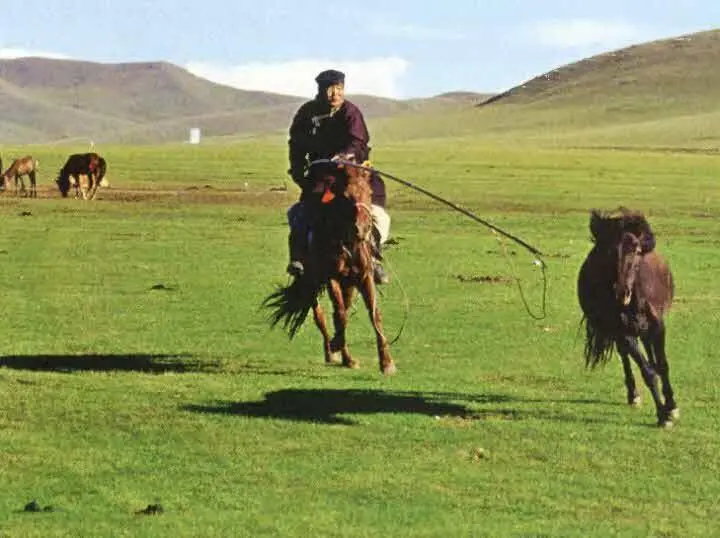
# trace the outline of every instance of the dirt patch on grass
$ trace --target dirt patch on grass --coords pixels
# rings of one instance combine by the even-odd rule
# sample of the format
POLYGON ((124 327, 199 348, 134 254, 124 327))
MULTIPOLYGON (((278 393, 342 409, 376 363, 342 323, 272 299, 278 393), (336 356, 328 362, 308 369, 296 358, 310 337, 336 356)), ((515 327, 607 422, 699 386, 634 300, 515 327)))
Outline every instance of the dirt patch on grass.
MULTIPOLYGON (((273 207, 287 205, 297 199, 297 194, 290 190, 274 187, 269 187, 265 190, 253 190, 220 188, 209 185, 200 186, 184 186, 160 188, 114 188, 100 189, 95 200, 91 201, 79 200, 68 198, 66 202, 80 204, 110 202, 142 203, 153 202, 167 203, 172 202, 207 204, 231 204, 273 207)), ((38 199, 61 199, 59 192, 55 189, 47 187, 38 191, 38 199)), ((0 195, 0 200, 5 203, 21 202, 31 202, 29 198, 17 197, 7 193, 0 195)))
POLYGON ((470 275, 468 276, 460 274, 455 277, 459 282, 465 283, 480 283, 497 284, 495 283, 504 284, 511 283, 512 279, 508 277, 497 275, 470 275))

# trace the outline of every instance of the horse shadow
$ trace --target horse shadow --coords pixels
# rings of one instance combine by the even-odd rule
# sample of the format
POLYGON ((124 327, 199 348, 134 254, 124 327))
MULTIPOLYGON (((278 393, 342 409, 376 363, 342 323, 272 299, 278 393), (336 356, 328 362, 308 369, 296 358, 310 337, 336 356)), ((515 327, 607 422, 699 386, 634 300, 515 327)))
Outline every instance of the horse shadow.
POLYGON ((106 372, 117 371, 137 372, 154 374, 173 373, 205 372, 216 370, 216 364, 194 360, 190 354, 81 354, 77 355, 69 354, 14 355, 0 356, 0 367, 22 370, 62 373, 70 373, 84 371, 106 372))
POLYGON ((357 421, 343 415, 398 414, 414 414, 445 419, 459 419, 465 421, 505 420, 549 420, 562 422, 605 423, 611 420, 606 417, 591 417, 549 409, 537 409, 537 403, 551 404, 556 403, 591 405, 599 403, 614 405, 609 402, 586 399, 552 400, 527 399, 501 394, 466 394, 442 392, 388 392, 366 389, 282 389, 265 394, 264 399, 259 401, 239 402, 220 401, 212 405, 189 404, 182 407, 184 411, 209 414, 231 415, 258 418, 271 418, 299 422, 308 422, 321 424, 358 425, 357 421), (467 404, 453 403, 462 400, 467 404))
MULTIPOLYGON (((361 389, 342 390, 336 389, 284 389, 267 393, 262 401, 242 402, 219 402, 215 405, 186 405, 183 409, 190 412, 232 415, 259 418, 273 418, 293 421, 329 424, 354 425, 358 423, 342 414, 416 414, 437 417, 472 417, 475 413, 464 405, 442 401, 443 395, 423 394, 415 392, 386 392, 377 390, 361 389)), ((490 395, 483 397, 475 394, 472 401, 490 403, 506 401, 506 397, 501 395, 490 395)))

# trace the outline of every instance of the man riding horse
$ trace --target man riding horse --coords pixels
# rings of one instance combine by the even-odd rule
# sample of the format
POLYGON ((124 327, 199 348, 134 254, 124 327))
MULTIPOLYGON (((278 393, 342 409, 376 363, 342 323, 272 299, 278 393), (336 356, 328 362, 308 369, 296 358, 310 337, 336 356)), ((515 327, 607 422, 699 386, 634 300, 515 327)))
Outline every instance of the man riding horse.
MULTIPOLYGON (((294 181, 302 190, 300 200, 288 210, 288 220, 290 227, 289 245, 290 261, 286 271, 295 278, 304 274, 304 261, 308 251, 308 243, 314 217, 314 207, 319 201, 318 195, 313 192, 315 185, 323 176, 345 174, 344 170, 334 163, 310 164, 321 159, 329 160, 352 161, 362 165, 369 157, 369 134, 363 115, 358 107, 344 98, 344 88, 345 74, 336 70, 322 71, 315 79, 318 89, 316 97, 302 105, 295 114, 289 132, 289 173, 294 181)), ((371 173, 373 232, 375 246, 374 279, 376 283, 387 283, 388 279, 380 262, 380 247, 389 237, 390 218, 385 209, 385 185, 377 173, 371 173)))

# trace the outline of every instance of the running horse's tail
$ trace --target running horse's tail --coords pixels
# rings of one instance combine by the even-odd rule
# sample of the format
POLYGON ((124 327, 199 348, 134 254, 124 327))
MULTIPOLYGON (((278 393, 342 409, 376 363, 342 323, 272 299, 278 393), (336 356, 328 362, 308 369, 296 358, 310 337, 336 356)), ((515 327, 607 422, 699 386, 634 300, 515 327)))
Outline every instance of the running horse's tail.
POLYGON ((263 301, 262 305, 271 310, 269 317, 272 328, 282 323, 283 329, 287 331, 290 338, 294 337, 307 318, 308 314, 317 303, 317 298, 324 286, 323 282, 316 279, 307 274, 301 277, 296 278, 289 284, 285 286, 280 286, 263 301))

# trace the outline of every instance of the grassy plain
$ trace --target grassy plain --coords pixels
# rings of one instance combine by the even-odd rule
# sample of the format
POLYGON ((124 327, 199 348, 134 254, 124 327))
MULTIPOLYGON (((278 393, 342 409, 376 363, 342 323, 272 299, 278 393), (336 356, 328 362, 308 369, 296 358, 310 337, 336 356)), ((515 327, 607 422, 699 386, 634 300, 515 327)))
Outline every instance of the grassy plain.
POLYGON ((717 157, 700 153, 554 148, 492 144, 477 137, 398 142, 388 135, 375 154, 375 165, 462 205, 543 250, 548 267, 547 318, 535 321, 526 314, 512 276, 519 276, 534 312, 541 304, 542 282, 530 256, 461 215, 398 185, 388 183, 395 244, 386 251, 393 281, 384 291, 382 306, 388 334, 404 331, 392 350, 399 372, 387 380, 378 374, 369 324, 361 306, 354 312, 349 338, 363 369, 355 371, 323 366, 318 334, 308 324, 294 342, 268 327, 259 303, 284 277, 286 234, 284 212, 297 193, 283 189, 285 146, 281 138, 190 146, 104 147, 112 186, 93 203, 59 199, 51 187, 53 174, 73 147, 32 147, 43 168, 40 200, 0 198, 4 340, 0 352, 0 537, 100 536, 494 536, 712 536, 720 530, 716 507, 720 504, 717 359, 720 204, 717 157), (682 418, 674 430, 657 430, 648 392, 640 410, 626 407, 619 362, 594 372, 584 371, 575 288, 576 272, 589 248, 588 209, 622 204, 646 211, 675 273, 678 298, 667 320, 669 361, 682 418), (22 507, 33 498, 54 512, 26 513, 22 507), (149 517, 136 512, 159 501, 165 513, 149 517))

